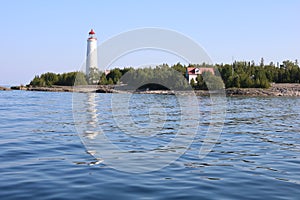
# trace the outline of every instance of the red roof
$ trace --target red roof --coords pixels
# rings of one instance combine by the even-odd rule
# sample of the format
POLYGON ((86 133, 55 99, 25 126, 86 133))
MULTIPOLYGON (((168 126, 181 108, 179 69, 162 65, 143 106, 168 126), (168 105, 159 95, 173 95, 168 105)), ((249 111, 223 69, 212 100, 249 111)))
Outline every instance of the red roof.
POLYGON ((203 68, 199 67, 201 68, 189 67, 187 69, 187 74, 192 75, 201 74, 206 71, 207 72, 211 72, 214 76, 215 72, 214 74, 214 69, 212 68, 203 68), (196 69, 200 71, 196 72, 196 69))
POLYGON ((188 74, 195 74, 195 68, 193 67, 188 67, 187 70, 188 74))
POLYGON ((95 34, 94 30, 92 28, 91 31, 88 33, 91 35, 95 34))

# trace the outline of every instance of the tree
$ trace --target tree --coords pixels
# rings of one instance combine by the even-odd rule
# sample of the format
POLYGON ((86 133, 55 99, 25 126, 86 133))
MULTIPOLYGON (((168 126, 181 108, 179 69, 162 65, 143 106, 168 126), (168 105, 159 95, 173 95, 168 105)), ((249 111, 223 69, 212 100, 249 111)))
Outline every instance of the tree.
POLYGON ((74 85, 86 85, 89 83, 87 83, 85 74, 82 72, 76 72, 75 75, 76 76, 75 79, 74 85))
POLYGON ((224 88, 224 84, 221 78, 221 77, 214 75, 210 74, 206 79, 206 85, 209 90, 219 90, 224 88))
POLYGON ((36 75, 30 83, 31 86, 38 86, 39 85, 40 77, 36 75))
POLYGON ((260 63, 260 67, 264 67, 264 58, 262 56, 260 63))
POLYGON ((43 74, 42 73, 41 78, 44 79, 46 85, 49 86, 53 85, 54 84, 58 81, 58 75, 54 73, 50 72, 48 72, 43 74))
POLYGON ((94 85, 99 83, 100 75, 99 69, 97 68, 91 68, 88 76, 87 79, 88 84, 94 85))
POLYGON ((107 80, 112 79, 114 84, 117 84, 122 76, 122 73, 120 69, 118 68, 116 68, 110 71, 110 72, 106 77, 107 80))
POLYGON ((180 63, 179 61, 178 63, 172 66, 171 68, 177 71, 183 75, 184 77, 186 72, 186 67, 181 64, 180 63))
POLYGON ((108 85, 112 85, 113 83, 112 77, 111 79, 110 77, 107 83, 108 85))
POLYGON ((38 87, 38 86, 41 87, 46 86, 46 83, 44 79, 38 76, 35 76, 34 78, 30 83, 31 86, 38 87))
POLYGON ((195 84, 195 82, 193 78, 192 78, 190 82, 190 85, 193 87, 197 86, 195 84))
POLYGON ((240 88, 241 84, 240 86, 240 78, 237 74, 236 76, 234 76, 232 84, 233 88, 234 87, 240 88))
POLYGON ((108 81, 106 77, 105 73, 102 73, 99 81, 99 85, 107 85, 108 83, 108 81))

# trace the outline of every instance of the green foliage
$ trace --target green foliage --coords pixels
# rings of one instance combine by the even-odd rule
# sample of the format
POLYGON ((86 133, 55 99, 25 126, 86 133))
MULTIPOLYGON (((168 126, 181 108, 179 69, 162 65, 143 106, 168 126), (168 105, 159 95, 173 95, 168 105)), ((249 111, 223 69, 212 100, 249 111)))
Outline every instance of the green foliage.
POLYGON ((171 68, 177 71, 183 75, 184 77, 186 74, 186 67, 178 62, 178 63, 172 66, 171 68))
POLYGON ((197 81, 197 82, 196 86, 190 85, 196 89, 205 90, 207 90, 207 87, 202 75, 198 75, 196 79, 197 81))
POLYGON ((107 85, 108 83, 105 73, 102 73, 100 77, 99 84, 102 85, 107 85))
MULTIPOLYGON (((159 88, 159 85, 168 87, 171 89, 185 89, 189 87, 187 80, 182 77, 186 75, 187 66, 178 63, 170 67, 166 64, 163 64, 154 68, 135 69, 131 67, 121 69, 119 68, 112 69, 106 76, 105 73, 100 73, 98 69, 92 69, 89 75, 89 80, 86 80, 85 74, 81 72, 73 72, 58 74, 48 72, 39 76, 35 76, 29 84, 33 86, 43 86, 62 85, 71 86, 75 84, 77 85, 96 84, 106 85, 119 84, 121 83, 131 85, 131 86, 138 85, 142 86, 144 84, 151 87, 151 83, 156 84, 154 88, 159 88)), ((208 65, 204 63, 200 64, 191 64, 187 67, 213 67, 219 71, 222 78, 219 77, 207 72, 197 76, 196 81, 192 80, 190 85, 195 89, 199 89, 203 90, 208 89, 219 89, 224 87, 228 88, 232 87, 243 88, 257 87, 258 88, 268 88, 272 82, 279 83, 300 83, 300 69, 297 60, 294 62, 288 60, 283 62, 280 67, 276 67, 272 61, 269 65, 264 64, 264 61, 262 57, 260 64, 256 65, 254 61, 248 62, 243 61, 230 64, 208 65)))
POLYGON ((88 84, 93 85, 98 84, 101 76, 101 73, 100 73, 98 68, 91 68, 89 73, 88 80, 87 79, 88 84))
POLYGON ((203 78, 204 76, 205 83, 208 89, 211 90, 217 90, 224 89, 225 86, 224 85, 222 78, 218 76, 214 75, 209 72, 205 72, 207 73, 204 73, 203 78))
POLYGON ((224 88, 224 84, 222 78, 219 76, 214 75, 210 72, 204 72, 203 74, 199 75, 198 75, 196 79, 197 83, 193 85, 191 82, 191 85, 192 87, 199 90, 217 90, 222 89, 224 88))
POLYGON ((259 67, 255 65, 254 61, 250 62, 235 62, 231 65, 225 64, 227 65, 219 65, 218 68, 223 79, 225 83, 226 88, 233 87, 252 88, 250 87, 262 88, 266 88, 270 87, 270 83, 274 82, 275 83, 299 83, 300 77, 300 69, 296 61, 295 62, 287 61, 283 61, 283 63, 280 67, 276 67, 272 61, 269 65, 265 65, 262 57, 259 67))
POLYGON ((74 73, 73 75, 73 79, 75 75, 76 78, 74 84, 75 85, 86 85, 88 84, 86 78, 85 74, 82 72, 72 72, 74 73))
POLYGON ((45 73, 40 76, 35 76, 33 80, 30 83, 31 86, 38 86, 40 87, 56 85, 69 86, 73 86, 74 84, 79 85, 87 85, 87 82, 84 73, 80 72, 72 72, 60 74, 57 74, 48 72, 46 73, 45 73))
POLYGON ((190 84, 192 87, 196 87, 196 83, 195 83, 194 79, 191 79, 190 84))
POLYGON ((106 77, 107 80, 111 79, 113 83, 111 84, 118 84, 121 77, 122 77, 122 73, 120 69, 118 68, 116 68, 110 71, 110 72, 106 77))
POLYGON ((42 78, 38 76, 33 77, 35 78, 30 82, 30 85, 35 86, 43 86, 41 87, 46 86, 45 80, 42 78))
POLYGON ((59 80, 59 77, 54 73, 49 72, 45 73, 41 75, 41 80, 42 78, 45 82, 46 86, 51 86, 51 85, 59 80))
POLYGON ((165 88, 172 90, 184 90, 188 88, 189 86, 187 81, 183 75, 183 74, 173 69, 166 64, 164 64, 153 68, 133 69, 127 72, 126 74, 121 80, 123 84, 127 84, 128 89, 133 89, 144 88, 141 86, 147 85, 148 90, 149 89, 167 89, 165 88))
POLYGON ((111 85, 115 83, 113 81, 112 78, 109 78, 107 82, 108 85, 111 85))

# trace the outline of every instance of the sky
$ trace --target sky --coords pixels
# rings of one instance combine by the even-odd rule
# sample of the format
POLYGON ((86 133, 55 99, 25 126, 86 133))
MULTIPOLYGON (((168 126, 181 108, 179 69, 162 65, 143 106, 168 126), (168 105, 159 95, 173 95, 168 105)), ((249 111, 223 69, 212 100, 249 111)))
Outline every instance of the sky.
MULTIPOLYGON (((300 60, 300 0, 294 0, 183 0, 88 0, 50 0, 46 1, 34 0, 12 0, 8 1, 0 0, 0 85, 11 85, 28 84, 34 76, 48 71, 60 73, 79 70, 86 57, 86 40, 90 29, 95 28, 99 44, 121 33, 135 29, 147 27, 154 27, 176 31, 190 38, 203 47, 214 63, 229 63, 233 60, 242 60, 259 62, 262 56, 266 63, 272 61, 276 63, 285 60, 300 60)), ((123 65, 130 65, 130 59, 135 60, 134 56, 130 56, 123 65)), ((147 52, 142 55, 138 52, 138 57, 147 57, 147 52)), ((169 62, 175 62, 176 58, 172 57, 169 62)), ((121 59, 118 65, 122 65, 121 59)), ((136 64, 132 60, 132 65, 136 64)))

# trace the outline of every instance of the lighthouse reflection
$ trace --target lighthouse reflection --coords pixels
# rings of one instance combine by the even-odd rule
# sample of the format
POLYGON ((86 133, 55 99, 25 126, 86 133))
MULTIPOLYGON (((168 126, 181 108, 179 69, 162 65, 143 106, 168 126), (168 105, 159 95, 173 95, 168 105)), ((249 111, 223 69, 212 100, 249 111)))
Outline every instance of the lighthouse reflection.
POLYGON ((96 138, 96 137, 99 133, 97 123, 98 119, 97 121, 98 116, 97 111, 96 94, 94 93, 88 93, 86 99, 86 116, 87 116, 86 120, 87 124, 86 129, 84 132, 84 136, 92 140, 96 138))
POLYGON ((103 159, 97 157, 97 153, 96 149, 98 144, 95 142, 97 137, 101 132, 99 129, 98 124, 98 118, 97 99, 97 94, 95 93, 84 93, 83 95, 80 101, 80 105, 84 105, 81 108, 81 112, 82 114, 80 118, 81 123, 82 127, 81 132, 82 133, 81 138, 84 144, 87 148, 87 153, 94 157, 97 161, 90 162, 87 164, 92 165, 98 164, 103 162, 103 159))

